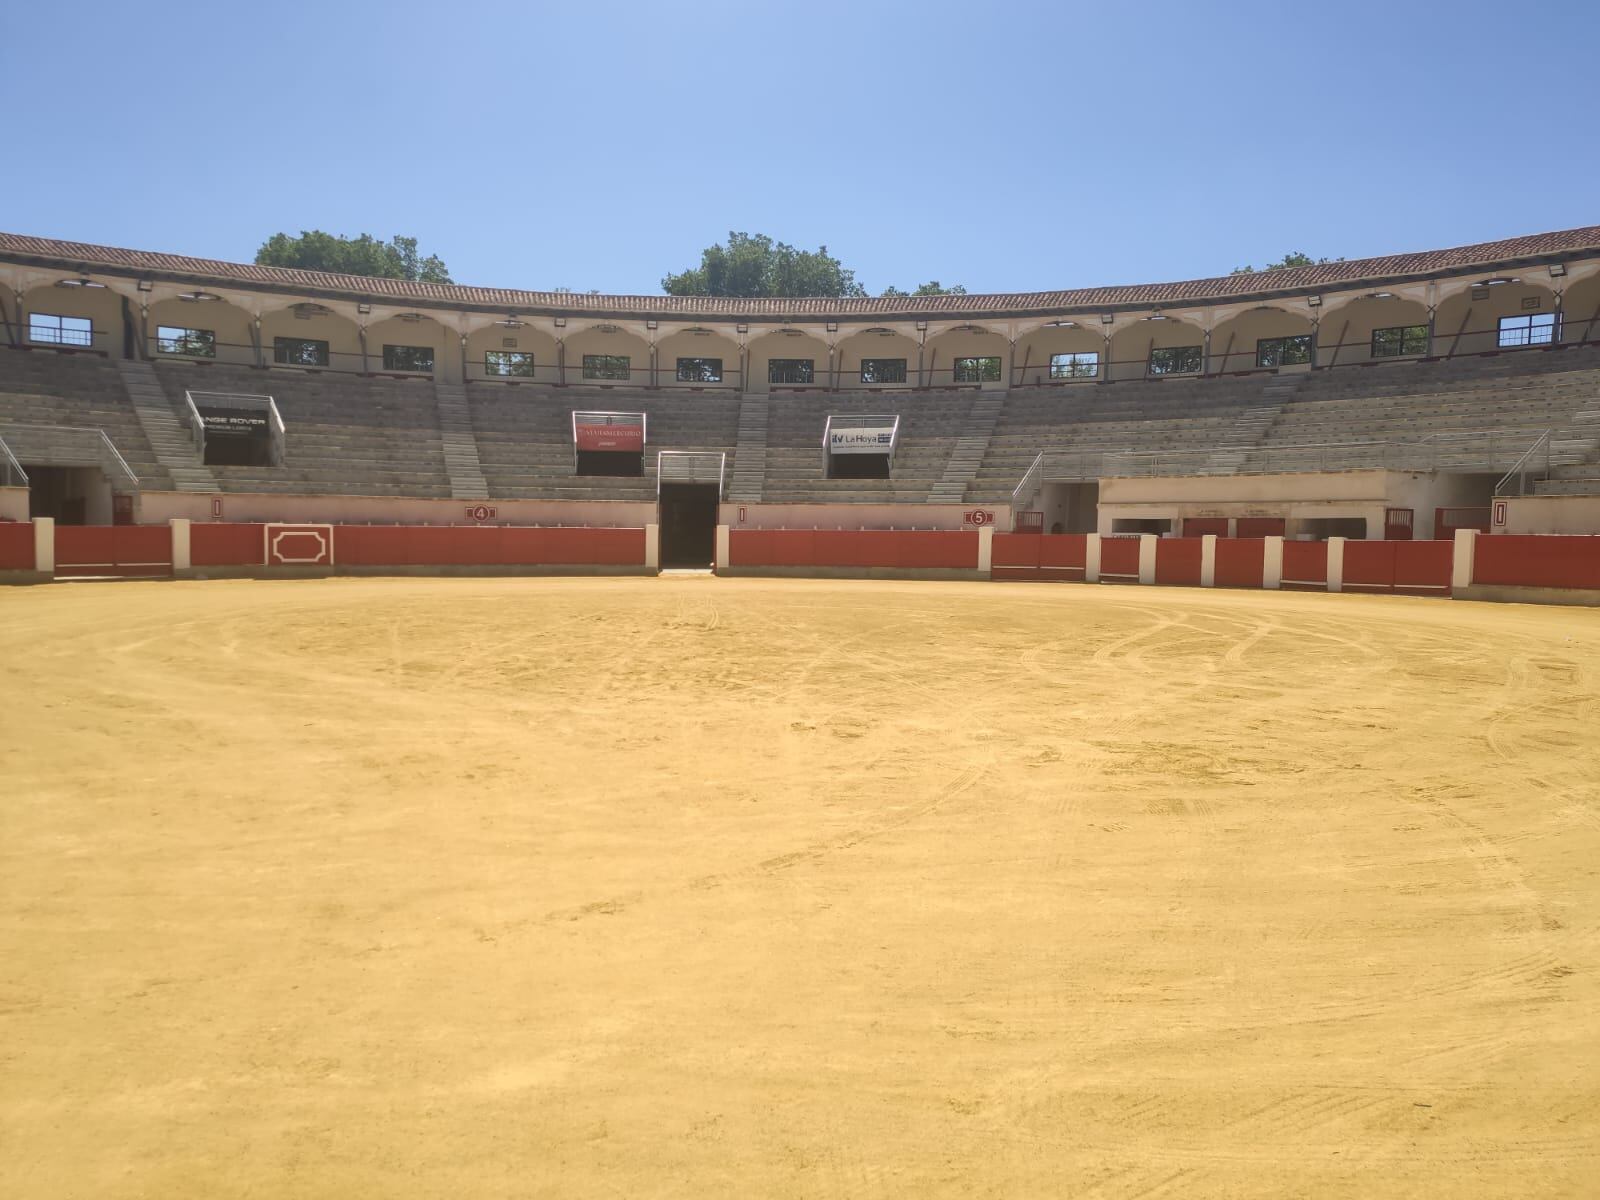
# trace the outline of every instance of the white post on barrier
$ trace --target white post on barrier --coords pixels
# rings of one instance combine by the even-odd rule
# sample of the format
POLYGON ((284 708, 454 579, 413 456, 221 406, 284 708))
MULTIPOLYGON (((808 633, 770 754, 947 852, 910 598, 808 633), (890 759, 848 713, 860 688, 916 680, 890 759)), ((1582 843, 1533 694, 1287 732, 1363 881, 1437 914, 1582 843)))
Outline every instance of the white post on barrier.
POLYGON ((725 570, 729 565, 730 526, 726 525, 718 525, 716 531, 716 553, 715 562, 717 570, 725 570))
POLYGON ((1480 535, 1480 531, 1473 529, 1456 529, 1454 536, 1452 571, 1452 597, 1463 598, 1472 584, 1474 578, 1476 543, 1480 535))
POLYGON ((1281 590, 1285 538, 1281 535, 1270 535, 1264 538, 1262 588, 1269 590, 1281 590))
POLYGON ((978 528, 978 556, 977 569, 984 578, 992 578, 992 556, 994 529, 992 525, 983 525, 978 528))
POLYGON ((660 528, 658 523, 647 523, 645 527, 645 567, 649 570, 659 570, 659 536, 660 528))
POLYGON ((1158 535, 1150 533, 1140 534, 1139 559, 1139 583, 1143 585, 1153 585, 1156 579, 1156 563, 1158 535))
POLYGON ((1215 574, 1217 545, 1218 537, 1214 534, 1206 534, 1202 536, 1200 579, 1200 587, 1211 588, 1215 586, 1215 574))
POLYGON ((33 518, 35 571, 42 573, 53 574, 55 567, 55 519, 46 517, 33 518))
POLYGON ((192 565, 191 538, 191 523, 189 519, 174 518, 169 520, 171 541, 172 567, 175 574, 190 570, 192 565))
POLYGON ((1344 556, 1346 537, 1336 537, 1327 538, 1327 590, 1332 593, 1342 592, 1344 556))
POLYGON ((1086 535, 1085 551, 1085 583, 1098 583, 1100 579, 1101 563, 1101 535, 1097 533, 1090 533, 1086 535))

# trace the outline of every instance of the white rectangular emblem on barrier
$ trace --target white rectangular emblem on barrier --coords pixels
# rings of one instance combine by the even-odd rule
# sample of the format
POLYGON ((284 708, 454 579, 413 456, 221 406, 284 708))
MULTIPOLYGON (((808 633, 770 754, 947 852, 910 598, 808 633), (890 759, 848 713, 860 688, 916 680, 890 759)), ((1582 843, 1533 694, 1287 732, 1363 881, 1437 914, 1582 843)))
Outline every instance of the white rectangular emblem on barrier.
POLYGON ((329 524, 269 524, 263 525, 264 543, 264 563, 268 566, 334 566, 333 526, 329 524))
POLYGON ((1493 528, 1505 528, 1508 523, 1508 504, 1504 499, 1494 500, 1492 506, 1492 518, 1491 523, 1493 528))

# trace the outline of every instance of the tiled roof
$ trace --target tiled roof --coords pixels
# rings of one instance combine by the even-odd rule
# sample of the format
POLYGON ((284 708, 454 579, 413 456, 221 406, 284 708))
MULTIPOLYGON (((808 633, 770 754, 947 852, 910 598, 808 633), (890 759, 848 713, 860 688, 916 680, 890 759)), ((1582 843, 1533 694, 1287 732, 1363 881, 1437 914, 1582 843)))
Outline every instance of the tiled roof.
POLYGON ((429 306, 617 315, 775 318, 1014 314, 1215 301, 1380 280, 1433 276, 1463 269, 1576 252, 1600 252, 1600 225, 1446 249, 1169 283, 1110 286, 1046 292, 891 298, 743 298, 597 295, 421 283, 246 264, 0 233, 0 258, 44 261, 65 268, 152 275, 215 284, 251 285, 307 295, 368 298, 429 306))

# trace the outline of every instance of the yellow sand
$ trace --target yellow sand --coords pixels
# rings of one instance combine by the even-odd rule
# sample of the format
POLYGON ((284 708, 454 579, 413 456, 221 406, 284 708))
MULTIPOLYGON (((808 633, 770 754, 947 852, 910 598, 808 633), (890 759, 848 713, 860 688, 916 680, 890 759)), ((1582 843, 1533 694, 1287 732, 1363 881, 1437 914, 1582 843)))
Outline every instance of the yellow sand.
POLYGON ((1600 1195, 1600 612, 1406 599, 1074 586, 689 580, 395 580, 78 585, 0 591, 0 1195, 8 1198, 701 1196, 1520 1197, 1600 1195))

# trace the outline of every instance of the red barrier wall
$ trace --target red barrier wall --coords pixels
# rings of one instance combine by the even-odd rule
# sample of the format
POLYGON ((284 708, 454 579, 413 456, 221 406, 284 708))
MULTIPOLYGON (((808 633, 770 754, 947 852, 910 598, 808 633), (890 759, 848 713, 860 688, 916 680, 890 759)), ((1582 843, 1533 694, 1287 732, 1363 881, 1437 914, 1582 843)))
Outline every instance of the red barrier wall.
POLYGON ((1199 586, 1201 579, 1202 551, 1202 540, 1197 537, 1163 538, 1157 542, 1155 572, 1155 581, 1158 585, 1181 586, 1199 586))
POLYGON ((991 561, 991 568, 997 571, 1003 568, 1020 569, 1032 572, 1039 568, 1041 559, 1041 544, 1048 535, 1038 534, 1021 534, 996 532, 993 537, 991 561))
POLYGON ((209 523, 197 522, 190 525, 191 565, 195 567, 210 566, 262 566, 264 550, 263 525, 246 523, 209 523))
POLYGON ((978 534, 974 531, 809 530, 734 530, 729 534, 729 565, 733 567, 784 566, 923 568, 977 569, 978 534))
POLYGON ((1140 537, 1103 537, 1101 541, 1101 576, 1127 576, 1137 579, 1139 571, 1139 553, 1141 542, 1140 537))
POLYGON ((171 573, 171 532, 169 526, 65 526, 57 524, 55 528, 55 575, 78 575, 165 576, 171 573))
POLYGON ((1600 537, 1568 535, 1490 535, 1477 538, 1472 582, 1476 584, 1575 589, 1600 589, 1600 537))
POLYGON ((995 533, 992 548, 991 565, 993 577, 1003 579, 1044 580, 1082 580, 1085 570, 1087 537, 1082 534, 1017 534, 995 533))
POLYGON ((1306 588, 1325 589, 1327 580, 1327 546, 1325 542, 1284 541, 1281 586, 1286 589, 1306 588))
POLYGON ((520 527, 335 526, 334 531, 334 560, 339 567, 613 565, 644 565, 645 530, 636 528, 544 528, 520 527))
POLYGON ((1353 540, 1345 543, 1343 565, 1343 587, 1348 590, 1390 590, 1394 583, 1394 547, 1397 542, 1353 540))
POLYGON ((34 545, 34 527, 31 522, 0 522, 0 570, 33 570, 36 563, 34 545))
POLYGON ((1259 539, 1247 538, 1219 539, 1216 544, 1216 553, 1214 583, 1216 587, 1259 588, 1263 585, 1265 542, 1259 539))
POLYGON ((1040 543, 1039 552, 1039 565, 1046 578, 1083 579, 1087 558, 1087 536, 1083 534, 1052 534, 1035 536, 1034 540, 1040 543))
POLYGON ((1434 594, 1449 591, 1453 558, 1453 544, 1441 541, 1348 541, 1345 546, 1343 585, 1344 589, 1357 591, 1392 590, 1434 594))

